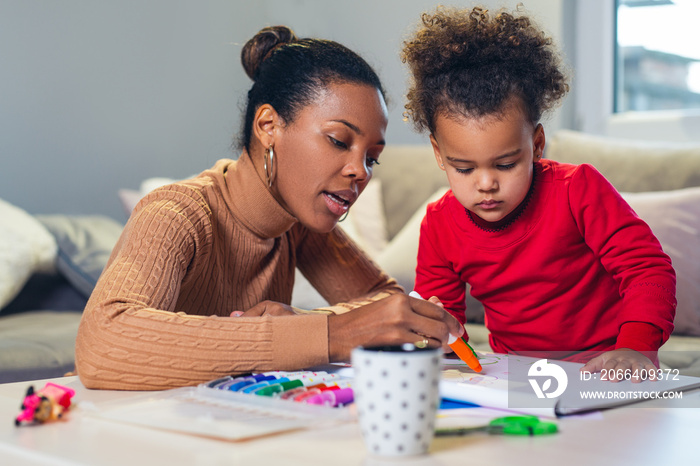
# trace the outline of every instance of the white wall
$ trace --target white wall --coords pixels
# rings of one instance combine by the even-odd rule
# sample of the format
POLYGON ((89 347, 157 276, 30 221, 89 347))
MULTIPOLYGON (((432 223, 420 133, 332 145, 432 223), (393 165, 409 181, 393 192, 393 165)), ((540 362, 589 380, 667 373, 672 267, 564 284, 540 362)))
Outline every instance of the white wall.
MULTIPOLYGON (((300 35, 335 39, 362 54, 379 72, 391 97, 388 143, 424 143, 427 136, 415 134, 401 116, 407 76, 398 56, 402 41, 423 12, 438 4, 433 0, 160 0, 0 0, 0 197, 33 213, 105 214, 124 221, 117 194, 119 188, 137 189, 143 179, 154 176, 184 177, 208 167, 221 157, 238 157, 231 145, 239 130, 242 99, 250 84, 239 63, 240 47, 262 26, 287 23, 300 35)), ((573 31, 572 0, 530 0, 522 3, 571 55, 573 31)), ((571 125, 573 110, 568 102, 547 125, 549 133, 571 125)), ((521 2, 483 1, 486 5, 514 7, 521 2)))
MULTIPOLYGON (((471 6, 477 3, 468 2, 438 2, 434 0, 355 0, 351 2, 335 0, 320 1, 316 0, 268 0, 260 3, 268 5, 266 15, 271 24, 290 24, 301 34, 337 40, 361 54, 376 68, 388 91, 390 100, 390 121, 387 133, 388 143, 427 143, 427 136, 415 133, 411 124, 403 121, 403 108, 408 79, 406 67, 401 63, 399 55, 403 42, 419 23, 422 11, 431 11, 439 4, 459 6, 471 6)), ((563 43, 562 39, 569 31, 565 30, 562 17, 572 0, 551 0, 507 1, 485 0, 478 3, 495 9, 502 7, 513 9, 520 3, 524 3, 526 10, 538 19, 539 24, 553 36, 558 43, 563 43)), ((553 116, 549 124, 553 129, 567 124, 561 110, 553 116)))

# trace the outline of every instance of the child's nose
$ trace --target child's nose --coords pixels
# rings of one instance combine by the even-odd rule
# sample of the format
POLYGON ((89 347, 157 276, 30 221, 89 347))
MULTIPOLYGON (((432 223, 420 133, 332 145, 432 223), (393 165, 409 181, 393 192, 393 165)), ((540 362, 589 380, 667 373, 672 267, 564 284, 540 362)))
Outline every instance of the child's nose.
POLYGON ((498 188, 498 184, 497 177, 491 173, 487 171, 482 171, 477 178, 478 188, 481 191, 492 191, 498 188))

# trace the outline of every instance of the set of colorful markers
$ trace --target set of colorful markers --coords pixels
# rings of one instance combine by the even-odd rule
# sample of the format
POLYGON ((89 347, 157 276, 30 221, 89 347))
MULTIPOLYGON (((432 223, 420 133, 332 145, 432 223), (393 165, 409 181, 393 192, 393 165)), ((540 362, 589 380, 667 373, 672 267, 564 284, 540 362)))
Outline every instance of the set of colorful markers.
POLYGON ((302 371, 296 372, 273 371, 219 379, 207 383, 208 388, 266 397, 273 397, 296 402, 333 407, 343 406, 353 402, 354 396, 349 379, 325 372, 302 371))

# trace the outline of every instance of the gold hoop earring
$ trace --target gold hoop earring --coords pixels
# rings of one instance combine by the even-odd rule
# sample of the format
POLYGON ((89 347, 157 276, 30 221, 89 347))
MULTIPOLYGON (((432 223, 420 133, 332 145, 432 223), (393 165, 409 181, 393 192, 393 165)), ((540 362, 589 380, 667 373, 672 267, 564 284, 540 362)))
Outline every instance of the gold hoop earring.
POLYGON ((338 221, 338 223, 343 222, 347 217, 349 213, 349 208, 342 217, 341 215, 341 217, 338 221))
POLYGON ((264 168, 269 188, 271 188, 274 180, 274 149, 271 143, 270 146, 265 150, 264 163, 264 168), (268 159, 269 161, 269 168, 268 165, 268 159))

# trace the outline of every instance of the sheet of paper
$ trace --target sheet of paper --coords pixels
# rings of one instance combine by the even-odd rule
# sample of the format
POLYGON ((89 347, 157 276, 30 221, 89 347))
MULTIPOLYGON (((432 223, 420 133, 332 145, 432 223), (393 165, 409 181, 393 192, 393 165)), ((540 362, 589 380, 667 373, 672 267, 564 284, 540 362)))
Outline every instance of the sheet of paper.
POLYGON ((561 396, 545 399, 536 399, 531 382, 522 377, 516 381, 509 377, 510 373, 527 374, 530 367, 539 360, 535 358, 489 353, 479 353, 483 370, 480 374, 472 371, 462 361, 443 358, 443 375, 440 388, 442 398, 471 402, 484 407, 548 417, 575 414, 625 405, 647 400, 642 395, 669 392, 681 392, 700 387, 700 378, 676 375, 666 376, 662 380, 634 383, 630 380, 614 383, 597 379, 582 380, 580 374, 582 364, 562 361, 551 361, 562 368, 568 376, 568 387, 561 396), (592 397, 583 399, 583 391, 592 397), (604 397, 593 397, 593 392, 604 397))
MULTIPOLYGON (((549 407, 541 408, 512 408, 509 402, 509 364, 521 363, 530 365, 530 360, 511 359, 506 355, 491 353, 479 353, 479 361, 482 367, 482 372, 476 373, 460 360, 443 358, 443 373, 440 388, 441 396, 445 398, 470 402, 486 407, 504 411, 509 411, 548 417, 556 417, 555 408, 556 400, 552 400, 549 407)), ((517 388, 530 389, 529 385, 524 383, 519 386, 511 382, 510 389, 514 390, 513 395, 517 388)))

